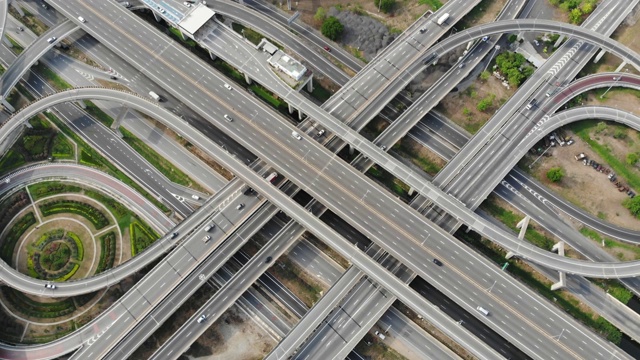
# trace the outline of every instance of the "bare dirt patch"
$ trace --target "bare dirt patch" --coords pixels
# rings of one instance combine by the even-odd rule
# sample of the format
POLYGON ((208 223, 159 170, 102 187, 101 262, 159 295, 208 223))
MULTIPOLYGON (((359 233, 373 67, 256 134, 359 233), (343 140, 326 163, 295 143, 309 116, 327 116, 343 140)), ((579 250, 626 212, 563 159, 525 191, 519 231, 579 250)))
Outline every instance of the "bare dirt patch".
POLYGON ((234 305, 221 317, 215 322, 205 334, 198 339, 192 348, 200 347, 204 350, 210 350, 211 355, 205 356, 188 356, 193 359, 213 360, 248 359, 263 359, 277 343, 244 312, 234 305))
MULTIPOLYGON (((531 173, 546 186, 574 204, 582 208, 593 215, 604 219, 616 225, 640 231, 640 221, 631 215, 627 209, 622 206, 622 201, 628 198, 626 194, 617 190, 607 178, 606 174, 595 171, 592 167, 583 165, 581 161, 575 161, 574 156, 583 151, 589 158, 605 165, 605 161, 590 150, 589 146, 579 138, 574 135, 575 145, 551 148, 552 157, 540 159, 533 168, 531 173), (565 175, 560 183, 552 183, 546 178, 546 174, 549 169, 556 166, 563 167, 565 175)), ((532 159, 527 158, 527 164, 531 163, 532 159)))
POLYGON ((444 115, 463 128, 472 133, 476 133, 487 121, 497 109, 515 93, 516 89, 514 88, 507 90, 497 78, 492 76, 486 81, 478 79, 474 84, 464 91, 454 93, 450 93, 437 105, 437 110, 441 111, 444 115), (493 105, 484 111, 478 111, 477 106, 481 100, 494 96, 493 105))

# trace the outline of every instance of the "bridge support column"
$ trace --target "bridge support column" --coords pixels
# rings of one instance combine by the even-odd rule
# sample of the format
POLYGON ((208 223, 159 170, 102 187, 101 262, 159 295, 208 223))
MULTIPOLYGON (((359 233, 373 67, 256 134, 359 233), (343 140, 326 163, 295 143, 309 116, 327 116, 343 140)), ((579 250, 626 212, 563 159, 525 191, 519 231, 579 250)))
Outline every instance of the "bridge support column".
POLYGON ((24 17, 25 15, 25 14, 21 7, 15 4, 13 0, 8 0, 8 5, 13 6, 13 7, 20 15, 20 16, 24 17))
POLYGON ((308 92, 311 93, 313 90, 313 76, 310 76, 305 85, 308 92))
POLYGON ((297 108, 299 116, 299 120, 302 121, 304 116, 304 113, 301 112, 299 108, 298 110, 297 108))
POLYGON ((354 151, 355 149, 352 144, 349 144, 349 154, 352 155, 354 154, 354 151))
POLYGON ((288 108, 289 114, 293 114, 294 110, 295 110, 291 104, 288 104, 288 108))
POLYGON ((519 232, 518 238, 521 240, 523 240, 526 233, 527 228, 530 220, 530 216, 527 215, 527 216, 520 221, 516 226, 516 227, 520 229, 520 234, 519 232))
POLYGON ((13 45, 6 36, 7 35, 3 35, 2 38, 3 43, 9 48, 13 48, 13 45))
POLYGON ((606 52, 603 48, 596 56, 593 61, 594 63, 598 63, 598 62, 606 53, 606 52))
POLYGON ((554 45, 554 48, 557 48, 562 42, 565 38, 565 36, 564 35, 560 35, 560 36, 554 45))
POLYGON ((5 109, 12 113, 14 113, 16 111, 14 107, 6 101, 7 100, 3 98, 1 102, 2 106, 4 106, 5 109))
POLYGON ((245 80, 247 83, 247 84, 251 85, 252 83, 252 81, 250 77, 246 74, 245 75, 245 80))
POLYGON ((209 49, 209 54, 211 59, 214 60, 218 59, 217 58, 217 56, 210 50, 209 49))
POLYGON ((411 186, 408 192, 408 195, 411 196, 412 196, 414 192, 414 188, 412 187, 411 186))
POLYGON ((155 19, 158 23, 159 22, 163 19, 154 11, 152 11, 155 19))
POLYGON ((120 126, 122 121, 130 109, 124 105, 120 110, 120 111, 117 117, 114 121, 111 126, 111 129, 115 131, 116 133, 121 134, 119 133, 121 132, 117 131, 120 126))
MULTIPOLYGON (((566 287, 566 273, 564 272, 559 271, 559 281, 551 286, 551 290, 557 290, 566 287)), ((558 255, 563 256, 564 256, 564 242, 562 241, 557 243, 552 247, 552 251, 557 251, 558 255)))
POLYGON ((86 105, 84 101, 82 100, 78 100, 77 103, 82 109, 86 109, 86 105))

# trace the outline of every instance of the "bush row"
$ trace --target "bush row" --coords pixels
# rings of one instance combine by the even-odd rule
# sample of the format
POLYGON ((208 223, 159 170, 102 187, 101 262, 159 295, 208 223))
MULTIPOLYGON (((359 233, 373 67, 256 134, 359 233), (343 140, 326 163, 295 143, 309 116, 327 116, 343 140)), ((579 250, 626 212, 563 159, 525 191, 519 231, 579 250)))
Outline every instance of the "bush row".
POLYGON ((158 237, 153 230, 143 226, 137 222, 132 222, 130 225, 130 239, 132 251, 132 257, 139 253, 143 251, 154 242, 158 239, 158 237))
POLYGON ((29 199, 27 193, 23 191, 20 191, 12 196, 7 200, 0 205, 3 210, 0 214, 0 228, 5 228, 6 226, 13 217, 29 203, 29 199))
POLYGON ((54 318, 70 314, 77 309, 70 298, 59 302, 51 303, 39 303, 24 295, 12 289, 5 288, 5 293, 9 302, 20 312, 25 315, 37 318, 54 318))
POLYGON ((53 280, 57 282, 62 282, 66 281, 72 277, 76 273, 79 268, 79 265, 77 264, 69 263, 68 265, 74 264, 71 270, 68 273, 61 277, 54 279, 53 280))
POLYGON ((112 231, 100 237, 100 247, 101 245, 100 257, 98 266, 96 270, 96 275, 108 269, 112 268, 115 260, 116 236, 115 232, 112 231))
POLYGON ((72 257, 74 257, 77 261, 81 261, 83 260, 84 250, 82 242, 76 234, 68 231, 66 235, 75 245, 75 250, 73 245, 71 246, 72 250, 72 257), (75 257, 73 254, 75 251, 75 257))
POLYGON ((50 181, 51 182, 45 182, 39 183, 29 186, 29 190, 33 198, 37 200, 41 198, 62 193, 77 193, 82 190, 80 187, 63 183, 50 181))
POLYGON ((91 205, 79 201, 71 200, 56 200, 40 205, 40 209, 44 216, 49 216, 60 213, 73 213, 84 217, 94 225, 97 230, 103 228, 109 224, 107 217, 99 210, 91 205))

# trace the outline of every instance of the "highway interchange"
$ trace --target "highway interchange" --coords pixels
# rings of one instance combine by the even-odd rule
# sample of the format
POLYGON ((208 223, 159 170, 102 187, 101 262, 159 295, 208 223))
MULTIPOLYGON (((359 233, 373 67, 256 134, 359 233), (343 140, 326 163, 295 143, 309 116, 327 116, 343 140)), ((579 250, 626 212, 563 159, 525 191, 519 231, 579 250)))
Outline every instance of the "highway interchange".
MULTIPOLYGON (((412 260, 412 256, 418 255, 420 254, 411 254, 411 251, 406 251, 409 257, 405 257, 401 252, 389 248, 389 246, 396 246, 395 241, 393 245, 385 244, 379 238, 386 238, 390 239, 396 237, 395 233, 382 232, 384 225, 375 230, 379 233, 375 234, 372 229, 367 229, 371 222, 383 224, 389 221, 382 217, 375 220, 371 219, 367 220, 367 216, 375 215, 377 218, 380 214, 378 213, 364 212, 363 216, 356 216, 356 212, 362 211, 355 204, 361 203, 371 207, 376 207, 375 200, 382 199, 379 201, 388 201, 393 204, 395 200, 384 194, 381 194, 379 188, 372 187, 362 188, 360 194, 350 193, 346 192, 338 182, 342 182, 346 179, 341 178, 346 175, 345 171, 350 171, 349 178, 357 178, 356 173, 351 170, 346 168, 340 164, 336 164, 336 161, 330 156, 326 150, 319 148, 312 139, 311 137, 305 137, 302 141, 303 150, 290 148, 297 143, 289 137, 290 130, 285 130, 280 127, 280 132, 275 131, 275 134, 271 135, 267 132, 266 128, 259 128, 257 122, 245 122, 243 118, 233 117, 238 121, 234 121, 234 123, 244 123, 239 126, 244 128, 247 126, 248 131, 260 131, 260 132, 264 138, 270 138, 273 136, 277 135, 281 144, 287 143, 287 147, 280 146, 276 143, 267 141, 263 143, 268 147, 276 149, 280 148, 284 152, 288 152, 295 155, 292 156, 301 160, 296 164, 290 164, 282 161, 287 159, 278 159, 278 156, 269 156, 269 154, 263 154, 263 152, 254 145, 248 143, 242 139, 243 134, 234 133, 235 129, 231 129, 230 126, 219 120, 221 119, 215 119, 217 126, 224 129, 228 133, 233 134, 232 136, 240 143, 244 144, 246 148, 250 150, 254 153, 259 154, 262 159, 267 161, 271 164, 277 164, 276 167, 300 186, 324 204, 329 206, 333 211, 342 217, 349 220, 353 226, 364 233, 369 236, 381 246, 385 247, 387 245, 387 251, 398 259, 402 259, 402 262, 406 265, 410 265, 422 278, 431 280, 432 276, 425 272, 416 265, 421 263, 423 264, 429 262, 429 258, 418 260, 419 258, 412 260), (326 190, 321 190, 320 184, 317 181, 323 178, 334 184, 333 189, 330 185, 326 190), (353 205, 353 207, 347 206, 343 206, 342 202, 345 202, 345 196, 349 196, 351 200, 354 204, 344 204, 347 205, 353 205), (293 169, 294 165, 303 170, 300 172, 294 173, 289 168, 293 169), (339 190, 341 193, 329 195, 329 192, 333 192, 335 190, 339 190), (312 177, 305 177, 302 172, 312 174, 312 177), (314 189, 311 189, 304 184, 313 184, 314 189), (306 164, 307 161, 318 162, 313 164, 306 164), (329 170, 334 172, 331 174, 327 174, 328 169, 329 170), (367 224, 366 227, 361 224, 367 224), (306 145, 310 143, 310 147, 306 145), (318 170, 322 168, 322 172, 318 170), (339 205, 335 205, 336 202, 339 205), (335 166, 336 170, 333 169, 335 166)), ((88 98, 95 97, 109 99, 119 99, 118 101, 124 100, 118 96, 105 93, 105 95, 97 91, 91 93, 90 88, 87 92, 91 94, 84 95, 82 91, 78 92, 78 95, 66 95, 69 96, 78 96, 78 98, 86 96, 88 98)), ((257 189, 261 187, 264 188, 265 185, 257 182, 255 176, 251 176, 245 171, 243 171, 244 176, 238 175, 257 189)), ((278 199, 270 197, 268 192, 260 191, 262 193, 272 201, 276 201, 279 207, 285 209, 292 209, 292 204, 284 202, 281 202, 285 199, 278 199)), ((305 216, 299 216, 298 217, 292 216, 303 223, 307 228, 317 226, 321 226, 321 224, 316 224, 305 216)), ((332 129, 331 126, 327 125, 328 130, 337 130, 337 133, 346 134, 350 141, 353 141, 356 137, 350 138, 351 132, 346 132, 344 127, 335 126, 332 129)), ((367 266, 363 266, 363 262, 365 261, 360 254, 353 254, 349 251, 345 251, 345 254, 351 254, 352 257, 357 255, 360 264, 359 267, 370 267, 374 265, 367 261, 367 266)), ((423 221, 411 213, 405 211, 402 216, 408 216, 404 219, 414 221, 412 220, 423 221)), ((187 104, 195 105, 194 108, 200 108, 194 101, 190 101, 180 94, 174 94, 183 100, 187 104)), ((391 210, 398 212, 405 210, 401 207, 397 208, 394 204, 391 208, 385 205, 386 207, 394 218, 396 217, 391 210)), ((265 110, 258 105, 254 103, 251 99, 245 98, 249 102, 244 102, 240 100, 246 107, 248 104, 255 105, 261 112, 265 110)), ((369 151, 374 150, 380 152, 378 148, 361 143, 357 144, 363 146, 369 151)), ((277 121, 276 116, 271 112, 269 112, 271 119, 268 118, 260 120, 267 122, 272 121, 277 121)), ((162 82, 157 75, 154 75, 154 72, 159 71, 148 70, 149 76, 162 82)), ((62 100, 48 99, 50 102, 43 105, 54 104, 58 101, 64 101, 65 96, 60 96, 62 100)), ((401 232, 407 231, 405 230, 399 230, 402 223, 398 222, 398 225, 391 223, 388 224, 401 232)), ((126 100, 133 102, 139 102, 139 99, 129 96, 125 96, 126 100)), ((560 338, 566 338, 567 344, 578 341, 571 339, 568 337, 573 335, 568 335, 560 338)), ((145 105, 137 104, 142 111, 148 110, 149 105, 145 105)), ((415 240, 420 236, 416 234, 409 237, 413 239, 414 244, 420 244, 415 240)), ((438 233, 437 229, 432 228, 431 225, 425 223, 426 226, 435 233, 438 233)), ((233 102, 239 100, 226 97, 225 101, 233 102)), ((451 269, 455 268, 446 260, 447 268, 451 269)), ((205 117, 207 117, 207 112, 199 109, 201 114, 205 117)), ((406 222, 403 226, 409 229, 412 227, 406 222)), ((334 244, 338 248, 344 249, 344 245, 334 244)), ((387 280, 384 273, 376 274, 387 280)), ((424 239, 428 238, 431 232, 426 232, 425 235, 424 239)), ((467 304, 468 308, 473 309, 475 306, 471 304, 467 304)), ((530 356, 537 351, 529 349, 530 356)), ((40 111, 38 107, 36 106, 34 111, 36 112, 40 111)), ((88 22, 98 22, 98 17, 94 20, 88 22)), ((590 351, 579 348, 585 351, 584 356, 590 351)), ((357 186, 359 189, 362 185, 356 182, 357 186)), ((82 350, 87 352, 90 347, 88 347, 82 350)), ((222 108, 224 108, 224 104, 218 103, 222 108)), ((249 138, 250 141, 258 141, 255 139, 249 138)), ((328 239, 325 240, 329 243, 334 243, 328 239)), ((215 92, 226 91, 216 89, 215 92)), ((258 136, 255 132, 251 134, 257 137, 258 136)), ((448 256, 438 256, 445 259, 448 256)), ((354 193, 356 186, 352 186, 354 193)), ((402 239, 403 243, 409 239, 402 239)), ((552 337, 549 332, 548 339, 552 337)), ((340 125, 336 123, 330 123, 332 126, 333 124, 340 125)), ((580 355, 569 355, 572 356, 576 356, 580 357, 580 355)), ((436 283, 439 283, 434 279, 432 280, 436 283)), ((132 64, 137 61, 132 60, 132 64)), ((204 107, 204 103, 199 103, 204 107)), ((366 154, 371 157, 371 153, 366 154)), ((356 260, 352 262, 356 265, 356 260)), ((488 282, 485 278, 483 282, 488 282)), ((564 351, 569 351, 566 347, 564 351)), ((480 351, 482 350, 476 349, 474 351, 480 351)), ((100 40, 104 42, 109 40, 100 40)), ((416 189, 421 189, 420 187, 416 187, 416 189)), ((468 219, 464 222, 470 222, 468 219)), ((581 269, 577 272, 584 270, 585 269, 581 269)), ((242 114, 249 113, 248 109, 247 112, 242 114)), ((318 117, 322 117, 321 113, 318 117)), ((279 150, 275 150, 276 154, 279 150)), ((228 159, 224 161, 232 161, 228 159)), ((401 240, 399 236, 397 240, 401 240)), ((516 339, 515 343, 519 343, 516 339)), ((615 351, 611 353, 615 355, 615 351)), ((404 295, 405 300, 407 295, 404 295)), ((70 18, 74 18, 71 15, 70 18)), ((168 50, 171 47, 167 47, 168 50)), ((315 230, 314 233, 318 233, 315 230)), ((444 234, 440 234, 441 237, 444 234)), ((254 268, 252 271, 256 271, 254 268)), ((615 274, 618 276, 621 274, 615 274)), ((453 293, 452 296, 456 296, 453 293)), ((618 266, 612 265, 614 267, 618 266)), ((457 291, 458 289, 453 290, 457 291)))

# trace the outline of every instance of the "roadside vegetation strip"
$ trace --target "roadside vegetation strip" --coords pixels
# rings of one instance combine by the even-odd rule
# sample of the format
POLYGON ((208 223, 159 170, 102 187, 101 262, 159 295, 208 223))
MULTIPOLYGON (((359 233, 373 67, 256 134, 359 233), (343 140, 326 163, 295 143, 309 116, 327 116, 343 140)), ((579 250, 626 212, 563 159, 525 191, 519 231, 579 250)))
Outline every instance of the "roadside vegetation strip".
MULTIPOLYGON (((551 281, 541 280, 533 274, 533 270, 525 264, 516 259, 506 261, 509 265, 505 270, 518 279, 528 285, 539 294, 552 301, 574 318, 592 329, 603 336, 616 345, 620 344, 622 337, 621 331, 601 316, 592 311, 586 312, 581 309, 581 302, 570 293, 565 290, 553 291, 550 288, 552 284, 551 281)), ((463 228, 456 233, 456 237, 462 240, 473 248, 479 251, 501 266, 505 263, 505 259, 506 251, 496 245, 490 241, 473 232, 465 233, 463 228)))
MULTIPOLYGON (((581 233, 587 237, 592 239, 600 243, 604 242, 604 247, 614 249, 612 250, 620 249, 628 251, 634 254, 633 260, 640 259, 640 247, 635 245, 622 242, 610 239, 602 236, 595 231, 586 227, 580 229, 581 233)), ((621 260, 625 260, 622 253, 618 253, 617 257, 621 260)))
POLYGON ((35 70, 41 74, 47 81, 51 85, 56 88, 60 90, 65 90, 74 88, 54 71, 47 66, 42 63, 44 62, 40 62, 36 65, 34 65, 35 70))
POLYGON ((34 300, 20 292, 5 286, 2 290, 8 302, 20 313, 31 317, 44 319, 49 318, 54 318, 67 315, 76 310, 76 307, 72 298, 67 298, 63 300, 55 302, 39 302, 34 300))
POLYGON ((113 118, 106 113, 92 102, 88 100, 84 100, 86 107, 85 111, 95 118, 105 126, 110 127, 113 123, 113 118))
POLYGON ((8 39, 12 46, 11 49, 13 52, 19 55, 20 54, 24 51, 24 48, 15 40, 10 36, 5 33, 4 36, 8 39))
POLYGON ((123 127, 118 128, 123 136, 123 140, 154 167, 171 181, 177 184, 198 189, 203 191, 204 189, 181 170, 168 160, 159 154, 142 140, 137 137, 132 133, 123 127))
POLYGON ((132 257, 133 257, 145 250, 149 246, 159 238, 159 235, 149 228, 136 221, 131 223, 129 227, 130 231, 130 237, 132 257))
POLYGON ((40 210, 45 217, 61 213, 70 213, 79 215, 85 218, 91 222, 97 230, 101 229, 109 225, 109 221, 105 214, 93 206, 83 202, 72 200, 55 200, 39 205, 40 210))
POLYGON ((166 206, 145 190, 138 184, 119 170, 110 162, 99 154, 91 147, 77 134, 73 131, 61 120, 51 112, 46 112, 45 116, 63 132, 77 143, 80 152, 81 164, 84 155, 85 159, 90 159, 88 165, 99 169, 113 176, 130 186, 164 212, 167 213, 171 210, 166 206))
POLYGON ((41 182, 28 186, 29 194, 30 192, 32 199, 37 200, 46 197, 63 193, 78 193, 82 191, 81 187, 57 181, 44 181, 46 182, 41 182))
POLYGON ((100 273, 113 267, 115 259, 116 238, 116 234, 113 230, 99 237, 100 245, 100 256, 98 265, 95 273, 96 275, 100 273))
POLYGON ((39 36, 48 30, 48 26, 39 19, 33 15, 30 11, 23 7, 20 7, 23 12, 26 16, 21 16, 16 9, 9 5, 9 13, 17 19, 21 20, 25 25, 29 29, 39 36))
POLYGON ((0 257, 8 264, 12 265, 13 263, 12 259, 17 242, 26 230, 33 225, 37 223, 33 212, 29 212, 21 217, 11 228, 3 240, 1 249, 0 250, 0 257))

